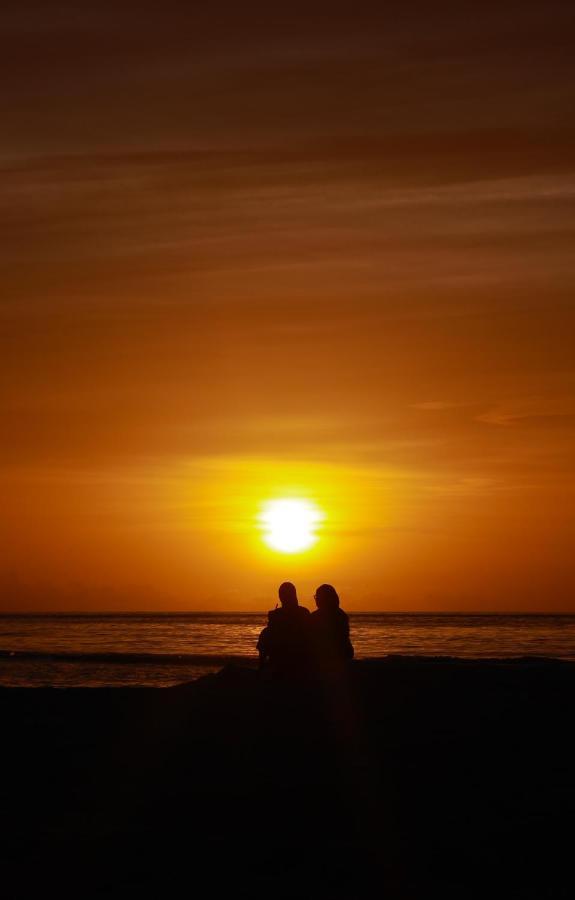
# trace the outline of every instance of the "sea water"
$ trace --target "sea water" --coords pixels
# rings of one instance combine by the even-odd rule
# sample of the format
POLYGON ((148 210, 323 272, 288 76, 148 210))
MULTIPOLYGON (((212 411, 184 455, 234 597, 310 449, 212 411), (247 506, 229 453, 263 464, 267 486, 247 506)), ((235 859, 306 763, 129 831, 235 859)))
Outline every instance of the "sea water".
MULTIPOLYGON (((217 670, 228 662, 255 663, 257 637, 265 622, 265 615, 242 613, 192 613, 188 614, 108 614, 0 615, 0 686, 52 686, 56 687, 147 686, 165 687, 188 681, 217 670)), ((351 633, 357 658, 379 657, 391 654, 489 658, 541 656, 575 660, 575 615, 482 615, 361 613, 350 615, 351 633)))

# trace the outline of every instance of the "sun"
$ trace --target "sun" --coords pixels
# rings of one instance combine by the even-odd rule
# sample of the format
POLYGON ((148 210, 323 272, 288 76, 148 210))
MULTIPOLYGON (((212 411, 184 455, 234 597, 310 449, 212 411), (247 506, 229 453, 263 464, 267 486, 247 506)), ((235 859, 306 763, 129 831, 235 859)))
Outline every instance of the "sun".
POLYGON ((306 500, 298 499, 276 499, 267 502, 264 506, 260 518, 264 541, 273 549, 285 553, 296 553, 310 548, 318 539, 317 528, 324 517, 320 510, 312 503, 306 500))

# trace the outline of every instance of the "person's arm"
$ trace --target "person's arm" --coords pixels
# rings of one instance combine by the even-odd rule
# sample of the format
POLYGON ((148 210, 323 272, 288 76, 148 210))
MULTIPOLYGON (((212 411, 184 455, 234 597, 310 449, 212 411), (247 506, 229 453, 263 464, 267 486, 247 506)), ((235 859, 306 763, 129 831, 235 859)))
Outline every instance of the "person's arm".
POLYGON ((269 632, 268 627, 265 627, 260 634, 257 643, 256 648, 259 654, 259 668, 263 669, 268 659, 268 644, 269 632))
POLYGON ((344 636, 344 640, 345 654, 347 659, 352 659, 354 656, 354 650, 353 645, 350 638, 350 631, 349 618, 347 614, 343 612, 343 616, 344 628, 342 629, 342 633, 344 636))
POLYGON ((349 622, 349 618, 347 614, 342 610, 341 611, 342 632, 349 640, 350 629, 349 622))

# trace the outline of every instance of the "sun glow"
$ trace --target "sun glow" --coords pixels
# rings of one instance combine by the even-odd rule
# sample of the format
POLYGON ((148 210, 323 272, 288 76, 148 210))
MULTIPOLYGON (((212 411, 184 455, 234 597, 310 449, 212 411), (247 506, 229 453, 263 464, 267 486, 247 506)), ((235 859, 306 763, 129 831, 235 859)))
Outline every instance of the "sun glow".
POLYGON ((272 549, 285 553, 296 553, 310 548, 318 539, 317 528, 324 517, 320 510, 311 502, 299 499, 276 499, 266 503, 261 514, 260 519, 264 540, 272 549))

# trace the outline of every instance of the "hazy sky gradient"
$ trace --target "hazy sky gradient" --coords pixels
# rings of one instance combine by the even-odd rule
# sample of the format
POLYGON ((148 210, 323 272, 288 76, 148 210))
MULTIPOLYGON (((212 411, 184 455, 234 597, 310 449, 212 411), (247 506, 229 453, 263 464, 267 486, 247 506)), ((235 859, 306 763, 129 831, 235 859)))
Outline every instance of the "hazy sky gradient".
POLYGON ((0 155, 2 442, 0 565, 3 608, 256 608, 283 577, 297 579, 305 596, 317 582, 334 580, 351 609, 574 609, 575 309, 574 303, 575 91, 571 2, 481 3, 290 4, 286 9, 263 3, 64 4, 8 2, 0 15, 3 134, 0 155), (325 539, 307 558, 278 558, 261 549, 250 518, 260 499, 291 487, 314 494, 330 513, 325 539))

